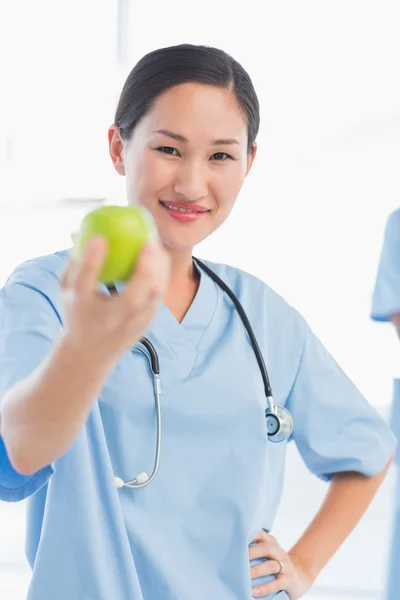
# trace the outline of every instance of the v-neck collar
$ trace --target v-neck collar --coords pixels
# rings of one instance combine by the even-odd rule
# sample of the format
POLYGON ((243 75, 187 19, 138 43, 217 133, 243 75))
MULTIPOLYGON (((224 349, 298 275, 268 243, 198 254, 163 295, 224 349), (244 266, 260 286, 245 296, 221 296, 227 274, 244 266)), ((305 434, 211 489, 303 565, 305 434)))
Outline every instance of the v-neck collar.
MULTIPOLYGON (((188 310, 180 324, 165 304, 161 302, 159 310, 146 334, 153 342, 156 348, 168 348, 181 363, 189 374, 195 361, 199 344, 204 334, 211 322, 217 305, 218 293, 217 284, 199 267, 193 263, 200 276, 199 286, 195 296, 188 310)), ((123 284, 114 284, 119 292, 123 288, 123 284)))
POLYGON ((195 296, 188 310, 180 324, 166 305, 162 303, 158 314, 150 330, 155 333, 162 332, 162 337, 166 340, 183 343, 187 346, 193 345, 197 346, 205 330, 209 325, 215 310, 217 298, 216 283, 194 263, 194 266, 198 272, 200 277, 199 285, 195 296))

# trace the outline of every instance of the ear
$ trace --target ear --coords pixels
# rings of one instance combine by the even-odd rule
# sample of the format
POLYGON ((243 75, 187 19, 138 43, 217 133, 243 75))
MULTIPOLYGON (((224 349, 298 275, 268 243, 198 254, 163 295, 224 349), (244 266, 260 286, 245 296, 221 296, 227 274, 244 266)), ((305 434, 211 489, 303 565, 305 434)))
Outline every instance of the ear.
POLYGON ((258 147, 256 142, 253 142, 252 151, 251 153, 248 153, 247 163, 247 167, 245 175, 246 177, 250 171, 253 164, 253 162, 257 153, 257 151, 258 147))
POLYGON ((123 141, 120 134, 119 126, 115 124, 110 127, 108 131, 109 151, 114 167, 118 174, 125 176, 124 159, 123 154, 124 146, 123 141))

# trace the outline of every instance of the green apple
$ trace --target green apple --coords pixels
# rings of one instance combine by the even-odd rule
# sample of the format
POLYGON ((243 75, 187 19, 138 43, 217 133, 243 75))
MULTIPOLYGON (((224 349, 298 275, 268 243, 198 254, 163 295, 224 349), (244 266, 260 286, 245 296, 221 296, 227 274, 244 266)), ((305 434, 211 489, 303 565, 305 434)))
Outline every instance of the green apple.
POLYGON ((101 236, 107 239, 108 247, 108 253, 98 279, 103 283, 108 284, 125 281, 129 278, 135 268, 139 254, 144 244, 158 240, 158 235, 156 226, 151 214, 142 205, 122 206, 106 205, 87 213, 83 219, 79 230, 74 239, 74 254, 78 260, 82 258, 88 241, 95 236, 101 236))

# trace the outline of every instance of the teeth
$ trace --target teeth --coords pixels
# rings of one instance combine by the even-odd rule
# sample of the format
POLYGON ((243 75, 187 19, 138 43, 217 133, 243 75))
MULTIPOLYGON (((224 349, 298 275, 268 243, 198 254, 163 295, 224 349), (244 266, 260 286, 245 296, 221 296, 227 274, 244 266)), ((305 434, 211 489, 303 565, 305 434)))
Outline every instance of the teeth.
POLYGON ((187 213, 191 213, 200 212, 198 211, 192 210, 175 207, 170 205, 166 203, 163 203, 168 209, 180 212, 187 213))

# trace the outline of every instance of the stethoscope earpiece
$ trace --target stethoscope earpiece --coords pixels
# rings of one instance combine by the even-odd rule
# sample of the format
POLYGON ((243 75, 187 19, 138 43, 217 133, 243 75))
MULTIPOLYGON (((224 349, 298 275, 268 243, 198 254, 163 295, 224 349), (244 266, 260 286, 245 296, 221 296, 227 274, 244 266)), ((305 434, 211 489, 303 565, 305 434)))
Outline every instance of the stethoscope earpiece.
POLYGON ((142 487, 148 483, 150 479, 147 473, 145 472, 140 472, 133 481, 129 482, 125 482, 119 477, 114 477, 114 481, 117 488, 121 488, 126 487, 135 488, 142 487))

